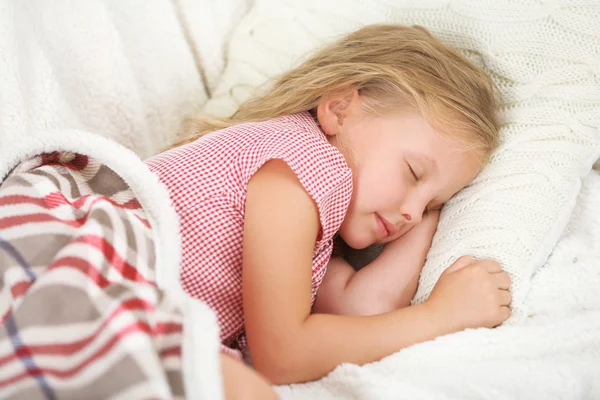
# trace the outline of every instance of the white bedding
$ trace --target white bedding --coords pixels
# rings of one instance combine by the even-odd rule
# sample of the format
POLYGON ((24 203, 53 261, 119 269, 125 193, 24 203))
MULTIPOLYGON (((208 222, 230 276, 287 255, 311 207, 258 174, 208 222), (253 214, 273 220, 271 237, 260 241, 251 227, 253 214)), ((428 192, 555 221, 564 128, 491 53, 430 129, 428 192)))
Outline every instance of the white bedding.
POLYGON ((526 298, 528 314, 524 322, 491 330, 483 329, 464 331, 411 347, 375 363, 360 367, 353 365, 342 365, 324 379, 311 383, 278 387, 282 399, 374 399, 462 399, 524 399, 600 399, 600 212, 600 171, 592 171, 585 181, 573 217, 545 266, 534 275, 530 291, 526 298))
MULTIPOLYGON (((232 27, 215 23, 214 31, 207 26, 186 32, 200 50, 191 50, 177 15, 177 5, 185 12, 195 13, 205 10, 204 22, 226 15, 232 25, 239 17, 237 7, 248 7, 248 0, 229 1, 227 7, 211 0, 145 1, 112 2, 99 0, 82 2, 60 1, 49 3, 38 0, 26 1, 0 0, 0 147, 4 140, 17 140, 32 129, 73 128, 92 130, 119 141, 142 156, 150 155, 170 140, 180 118, 200 105, 206 98, 198 66, 205 62, 205 78, 210 90, 220 75, 224 58, 221 46, 232 27), (131 15, 138 16, 135 24, 122 23, 131 15), (200 60, 194 58, 194 51, 201 55, 200 60)), ((491 330, 472 330, 451 335, 406 349, 379 362, 362 367, 344 365, 322 380, 308 384, 278 387, 283 399, 470 399, 600 399, 600 212, 600 172, 594 172, 586 179, 579 203, 572 220, 545 266, 535 274, 526 300, 528 313, 524 322, 491 330)), ((185 24, 193 23, 195 14, 186 14, 185 24)), ((214 365, 206 362, 204 368, 214 369, 214 365)), ((206 354, 197 348, 195 354, 206 354)))
POLYGON ((196 110, 206 101, 207 97, 197 62, 188 44, 175 7, 171 0, 130 0, 123 2, 104 0, 90 0, 82 1, 56 0, 51 2, 40 0, 17 1, 0 0, 0 138, 25 136, 31 130, 66 129, 89 130, 118 141, 144 158, 155 153, 171 143, 183 116, 196 110))
POLYGON ((507 324, 522 320, 527 314, 524 302, 532 274, 544 264, 569 220, 583 179, 589 172, 593 163, 600 155, 600 81, 596 66, 600 64, 600 3, 596 0, 436 0, 419 1, 400 0, 257 0, 234 32, 229 43, 229 61, 219 85, 203 109, 210 114, 227 115, 252 94, 265 80, 287 70, 321 44, 366 24, 378 23, 417 24, 428 28, 442 40, 457 47, 474 62, 484 67, 496 85, 500 127, 500 144, 485 167, 471 183, 445 204, 413 301, 417 303, 427 299, 442 272, 460 256, 469 255, 477 259, 491 259, 499 262, 512 279, 512 314, 507 324))
POLYGON ((285 71, 319 43, 370 22, 417 23, 434 30, 442 38, 467 52, 474 61, 484 63, 501 91, 502 145, 490 164, 471 185, 445 207, 420 283, 417 299, 424 300, 440 273, 456 254, 499 260, 513 279, 513 317, 511 323, 494 330, 481 329, 461 332, 408 348, 381 361, 362 367, 342 365, 328 377, 312 383, 277 388, 284 399, 600 399, 600 212, 600 177, 596 171, 587 178, 570 226, 563 232, 574 206, 580 182, 599 153, 598 133, 600 110, 598 2, 589 0, 487 0, 368 0, 258 0, 233 35, 229 52, 230 62, 204 111, 222 115, 230 113, 266 78, 285 71))

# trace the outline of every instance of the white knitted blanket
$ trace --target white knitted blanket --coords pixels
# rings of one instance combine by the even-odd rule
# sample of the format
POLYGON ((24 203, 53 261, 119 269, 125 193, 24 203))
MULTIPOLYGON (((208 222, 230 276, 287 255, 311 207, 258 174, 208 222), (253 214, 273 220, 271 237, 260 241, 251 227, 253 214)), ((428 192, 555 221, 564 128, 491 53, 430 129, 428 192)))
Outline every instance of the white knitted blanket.
POLYGON ((586 179, 573 216, 548 262, 532 279, 532 288, 526 299, 529 314, 522 324, 504 326, 493 330, 483 329, 465 331, 411 347, 375 363, 360 367, 353 365, 342 365, 326 378, 312 383, 279 387, 278 390, 283 400, 317 399, 321 400, 354 399, 374 400, 391 399, 479 400, 586 399, 600 399, 600 285, 600 171, 593 171, 586 179))
MULTIPOLYGON (((218 400, 222 394, 218 357, 218 329, 215 316, 203 303, 186 300, 179 285, 178 274, 180 246, 178 221, 165 188, 138 158, 153 154, 170 143, 182 117, 198 107, 207 99, 197 63, 177 13, 187 11, 187 19, 193 20, 192 12, 200 12, 197 2, 162 0, 147 1, 139 0, 124 1, 98 0, 75 1, 65 0, 0 0, 0 183, 12 168, 28 158, 44 152, 61 151, 79 152, 103 161, 131 187, 148 215, 155 234, 158 285, 179 299, 186 314, 183 349, 185 387, 188 398, 218 400)), ((208 34, 196 36, 191 32, 196 45, 213 40, 208 34)), ((83 368, 74 379, 86 374, 83 368)), ((213 68, 213 76, 220 70, 213 68)))
POLYGON ((513 322, 494 330, 480 329, 457 333, 406 349, 379 362, 362 367, 343 365, 321 381, 278 388, 284 399, 600 399, 600 235, 600 177, 597 172, 586 178, 578 209, 574 206, 583 180, 600 153, 600 3, 596 0, 302 0, 258 0, 241 22, 230 43, 228 68, 204 110, 217 114, 229 114, 266 79, 288 69, 322 43, 368 23, 422 24, 447 42, 458 47, 475 62, 485 67, 499 88, 502 145, 476 180, 445 206, 421 279, 415 301, 425 300, 444 268, 462 254, 499 260, 513 279, 513 322))
POLYGON ((498 87, 499 112, 502 123, 501 144, 489 163, 472 183, 446 204, 422 273, 414 302, 420 302, 427 298, 443 270, 459 257, 465 255, 498 261, 512 277, 513 311, 510 323, 522 320, 527 313, 524 301, 533 273, 543 265, 567 223, 583 178, 600 154, 600 5, 596 0, 488 0, 430 0, 417 2, 406 0, 303 0, 257 0, 232 37, 228 55, 229 62, 222 79, 204 110, 210 113, 228 114, 268 78, 284 71, 310 54, 315 47, 366 24, 381 23, 418 24, 428 28, 444 41, 457 47, 473 61, 486 69, 498 87))
MULTIPOLYGON (((235 21, 239 13, 214 2, 204 9, 192 0, 131 1, 119 2, 92 0, 86 1, 0 0, 0 176, 18 154, 6 146, 20 143, 32 130, 41 129, 48 137, 37 136, 35 148, 57 145, 55 138, 66 127, 92 130, 115 139, 145 157, 168 142, 180 119, 205 99, 198 65, 208 60, 204 71, 211 89, 222 70, 224 37, 207 37, 209 22, 216 25, 215 31, 224 35, 229 29, 221 25, 224 16, 235 21), (192 40, 200 59, 193 58, 184 36, 192 40), (189 13, 208 12, 200 18, 189 13)), ((466 16, 459 24, 450 20, 436 25, 439 33, 465 47, 484 49, 484 53, 470 52, 472 59, 483 61, 500 74, 495 77, 501 88, 520 108, 508 106, 502 116, 512 124, 505 137, 509 142, 531 126, 538 126, 526 140, 543 144, 552 133, 545 124, 573 127, 573 143, 561 142, 561 161, 537 158, 534 166, 574 165, 567 152, 585 147, 589 140, 581 126, 600 126, 600 44, 599 2, 592 0, 519 0, 506 7, 506 1, 319 0, 257 0, 268 9, 294 3, 288 13, 257 14, 251 21, 245 41, 233 40, 229 62, 234 69, 226 73, 209 108, 215 111, 229 108, 245 95, 240 93, 282 69, 311 46, 291 40, 287 27, 313 45, 361 23, 388 21, 426 23, 437 15, 458 12, 466 16), (532 55, 529 62, 515 61, 516 49, 526 45, 532 55), (567 100, 567 107, 550 107, 547 98, 567 100), (541 23, 550 30, 530 32, 534 22, 541 23), (454 35, 476 29, 477 42, 470 42, 471 35, 454 35), (298 24, 307 23, 308 30, 295 30, 298 24), (526 32, 529 41, 515 40, 526 32), (261 39, 262 48, 251 41, 261 39), (502 46, 489 48, 491 42, 502 46), (329 13, 318 12, 324 6, 329 13)), ((550 259, 532 279, 531 288, 523 300, 527 317, 519 324, 492 330, 472 330, 418 345, 366 367, 343 365, 327 378, 314 383, 278 388, 284 399, 398 399, 591 399, 600 398, 600 297, 597 289, 600 285, 600 177, 595 174, 586 179, 580 204, 550 259)), ((94 149, 126 166, 118 169, 147 195, 149 205, 158 201, 152 185, 143 183, 130 165, 140 164, 127 152, 112 151, 110 146, 94 149)), ((555 208, 538 214, 528 211, 531 224, 522 224, 522 235, 544 236, 555 208)), ((215 372, 210 360, 197 359, 197 365, 208 369, 203 373, 188 367, 189 378, 204 377, 215 372)), ((86 148, 85 140, 73 132, 62 139, 64 146, 86 148)), ((550 192, 553 184, 566 182, 549 175, 550 185, 541 178, 540 184, 550 192)), ((525 171, 534 164, 526 151, 517 158, 526 162, 525 171)), ((565 176, 585 175, 583 168, 570 170, 565 176)), ((199 346, 212 344, 192 334, 199 346)), ((206 328, 191 321, 190 326, 201 332, 206 328)), ((20 151, 36 150, 23 142, 20 151)), ((562 198, 563 209, 568 208, 569 198, 562 198)), ((197 379, 197 393, 206 392, 197 379)), ((172 231, 163 228, 167 243, 172 231)), ((535 241, 519 244, 531 249, 535 241)), ((524 148, 516 140, 513 149, 524 148)))

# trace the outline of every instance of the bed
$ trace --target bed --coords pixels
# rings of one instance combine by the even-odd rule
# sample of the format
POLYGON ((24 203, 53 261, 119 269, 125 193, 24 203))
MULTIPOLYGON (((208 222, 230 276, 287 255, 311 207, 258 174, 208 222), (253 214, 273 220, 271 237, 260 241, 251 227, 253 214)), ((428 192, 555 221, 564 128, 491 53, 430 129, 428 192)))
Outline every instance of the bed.
MULTIPOLYGON (((5 160, 8 144, 27 140, 32 131, 46 133, 49 143, 64 129, 96 132, 127 147, 142 160, 162 149, 174 138, 184 116, 203 109, 215 113, 229 113, 260 80, 267 77, 283 64, 276 53, 261 66, 248 64, 241 49, 245 42, 239 39, 255 23, 296 19, 319 2, 283 1, 280 10, 266 0, 170 0, 117 2, 97 0, 81 2, 31 0, 27 2, 4 0, 0 5, 0 54, 4 54, 0 80, 0 150, 5 160)), ((600 398, 600 218, 600 163, 593 164, 599 153, 573 171, 573 200, 565 199, 566 216, 555 230, 547 253, 540 255, 540 265, 527 272, 527 284, 519 288, 519 317, 499 328, 468 330, 407 348, 378 362, 363 366, 341 365, 328 376, 312 383, 276 387, 282 399, 593 399, 600 398)), ((591 80, 580 84, 581 90, 569 92, 581 103, 592 138, 597 138, 600 121, 600 8, 592 1, 528 1, 504 3, 525 27, 550 16, 576 27, 584 27, 582 43, 593 43, 587 50, 591 80)), ((194 393, 200 398, 215 399, 221 396, 220 390, 195 377, 197 373, 218 381, 215 358, 196 359, 185 375, 187 393, 194 393)), ((371 3, 357 0, 344 3, 348 7, 369 7, 371 14, 391 8, 422 9, 439 6, 467 10, 468 1, 424 2, 381 0, 371 3)), ((212 333, 187 344, 217 350, 216 336, 212 333)), ((299 35, 314 45, 324 33, 308 29, 288 32, 299 35)), ((176 284, 177 268, 162 270, 167 288, 176 284)), ((341 8, 331 26, 353 18, 352 10, 341 8)), ((212 321, 191 312, 189 326, 200 326, 198 321, 212 321)), ((588 150, 597 147, 599 142, 582 142, 588 150)), ((503 16, 498 5, 494 18, 503 16)), ((455 26, 449 23, 445 29, 451 31, 455 26)))

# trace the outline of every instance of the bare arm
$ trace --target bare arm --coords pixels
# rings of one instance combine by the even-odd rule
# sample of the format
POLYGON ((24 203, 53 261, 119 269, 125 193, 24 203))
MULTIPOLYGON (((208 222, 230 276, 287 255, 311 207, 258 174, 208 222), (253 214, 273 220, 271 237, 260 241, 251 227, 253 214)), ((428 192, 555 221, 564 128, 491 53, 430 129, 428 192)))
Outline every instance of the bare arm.
POLYGON ((304 190, 291 170, 282 161, 271 161, 258 171, 249 182, 245 218, 243 254, 243 297, 247 336, 251 354, 255 368, 273 382, 279 384, 306 381, 321 378, 343 361, 360 365, 377 360, 407 346, 461 329, 458 323, 447 323, 444 313, 436 312, 426 303, 375 316, 358 317, 318 314, 311 315, 311 276, 312 252, 319 227, 316 205, 304 190))
POLYGON ((278 396, 268 382, 261 376, 252 369, 245 365, 243 361, 237 360, 222 353, 220 357, 225 399, 228 400, 277 400, 278 396))
POLYGON ((357 272, 347 263, 339 257, 332 258, 328 266, 328 270, 318 293, 313 309, 314 313, 328 313, 346 315, 371 315, 383 313, 399 308, 409 306, 412 298, 416 292, 419 276, 436 229, 439 216, 439 212, 429 212, 420 223, 401 237, 386 245, 378 257, 357 272))

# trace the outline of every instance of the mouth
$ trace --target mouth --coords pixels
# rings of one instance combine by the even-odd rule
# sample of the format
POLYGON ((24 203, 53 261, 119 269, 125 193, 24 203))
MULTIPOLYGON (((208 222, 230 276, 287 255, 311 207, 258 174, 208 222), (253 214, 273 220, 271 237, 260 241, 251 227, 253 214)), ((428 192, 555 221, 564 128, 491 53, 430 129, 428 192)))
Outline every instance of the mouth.
POLYGON ((382 239, 396 234, 398 230, 396 226, 388 221, 380 215, 377 213, 375 213, 376 219, 377 221, 378 231, 382 239))

